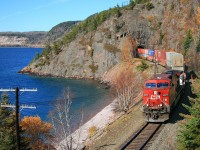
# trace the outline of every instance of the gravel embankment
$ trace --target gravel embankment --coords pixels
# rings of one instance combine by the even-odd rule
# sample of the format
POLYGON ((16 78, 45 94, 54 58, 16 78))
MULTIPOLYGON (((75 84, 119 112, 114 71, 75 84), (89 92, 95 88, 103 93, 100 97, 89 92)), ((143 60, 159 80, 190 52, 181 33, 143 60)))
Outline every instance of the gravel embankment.
POLYGON ((145 120, 140 109, 142 107, 141 103, 139 103, 126 114, 122 116, 116 121, 109 125, 104 129, 103 135, 96 137, 96 139, 92 141, 91 142, 88 148, 88 149, 95 150, 109 150, 120 149, 121 145, 125 143, 123 142, 128 140, 126 139, 129 139, 133 133, 137 131, 145 122, 145 120))
POLYGON ((188 96, 189 98, 191 95, 191 88, 190 83, 187 83, 186 86, 185 93, 181 98, 177 106, 174 111, 171 115, 171 117, 169 121, 165 124, 165 126, 158 136, 156 137, 151 146, 148 150, 172 150, 177 149, 177 137, 180 127, 180 123, 183 119, 183 117, 179 114, 188 114, 189 112, 184 108, 182 104, 190 105, 188 96))

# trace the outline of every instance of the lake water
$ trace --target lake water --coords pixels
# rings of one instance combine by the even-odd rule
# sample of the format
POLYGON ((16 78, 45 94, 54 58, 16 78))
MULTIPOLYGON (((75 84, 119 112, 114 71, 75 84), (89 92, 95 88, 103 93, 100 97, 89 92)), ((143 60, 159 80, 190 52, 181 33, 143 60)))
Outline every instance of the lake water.
MULTIPOLYGON (((13 88, 17 87, 22 88, 37 88, 38 92, 28 92, 20 93, 19 100, 20 104, 35 105, 37 109, 24 109, 20 111, 21 117, 28 115, 29 116, 33 116, 38 115, 44 120, 48 120, 47 116, 49 112, 54 109, 54 103, 57 98, 60 97, 64 88, 69 88, 73 96, 72 101, 70 112, 72 115, 72 122, 77 124, 80 119, 82 113, 85 121, 90 118, 107 105, 111 102, 112 98, 110 98, 109 90, 103 86, 92 80, 80 80, 70 79, 52 78, 44 77, 32 76, 25 74, 18 74, 17 72, 29 64, 37 52, 41 53, 42 49, 40 48, 0 48, 0 88, 13 88)), ((15 93, 9 92, 10 99, 11 103, 15 104, 15 93)))

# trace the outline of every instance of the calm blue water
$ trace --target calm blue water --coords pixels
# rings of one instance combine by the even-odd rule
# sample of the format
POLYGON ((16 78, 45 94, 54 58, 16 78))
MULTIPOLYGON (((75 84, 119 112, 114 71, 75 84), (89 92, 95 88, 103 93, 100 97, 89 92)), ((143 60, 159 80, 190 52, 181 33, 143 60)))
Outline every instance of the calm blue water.
MULTIPOLYGON (((39 90, 36 92, 25 92, 20 95, 19 100, 21 104, 35 105, 38 109, 24 109, 20 112, 21 116, 28 115, 38 115, 44 120, 48 120, 47 116, 49 111, 54 109, 54 103, 57 98, 60 97, 64 88, 69 87, 70 91, 71 91, 73 96, 72 101, 71 111, 72 117, 72 122, 77 123, 80 118, 81 111, 83 112, 84 120, 86 120, 94 115, 105 106, 111 102, 112 98, 109 98, 109 91, 105 89, 102 85, 97 84, 94 80, 81 80, 54 78, 40 77, 21 74, 16 73, 28 64, 33 58, 37 52, 41 53, 42 49, 38 48, 0 48, 0 88, 13 88, 17 87, 22 88, 36 88, 39 90)), ((9 96, 11 97, 11 102, 15 104, 15 97, 14 93, 9 92, 9 96)))

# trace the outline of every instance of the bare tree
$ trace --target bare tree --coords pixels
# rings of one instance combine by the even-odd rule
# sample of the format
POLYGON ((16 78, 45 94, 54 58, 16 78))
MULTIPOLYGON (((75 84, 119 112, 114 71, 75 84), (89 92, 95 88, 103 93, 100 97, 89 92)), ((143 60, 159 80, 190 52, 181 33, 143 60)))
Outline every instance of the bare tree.
POLYGON ((134 102, 134 98, 136 98, 138 94, 141 89, 141 85, 140 80, 138 80, 134 74, 133 74, 131 69, 127 69, 125 73, 125 71, 123 72, 117 77, 115 85, 116 91, 117 100, 115 104, 114 105, 114 109, 112 109, 116 112, 125 112, 129 110, 133 105, 135 101, 134 102))
POLYGON ((72 101, 71 100, 71 95, 68 87, 65 89, 64 89, 61 97, 57 99, 55 106, 55 110, 49 114, 53 125, 54 140, 53 142, 55 146, 57 149, 66 150, 79 149, 79 146, 76 141, 77 139, 73 137, 72 132, 71 126, 71 122, 70 109, 72 101))

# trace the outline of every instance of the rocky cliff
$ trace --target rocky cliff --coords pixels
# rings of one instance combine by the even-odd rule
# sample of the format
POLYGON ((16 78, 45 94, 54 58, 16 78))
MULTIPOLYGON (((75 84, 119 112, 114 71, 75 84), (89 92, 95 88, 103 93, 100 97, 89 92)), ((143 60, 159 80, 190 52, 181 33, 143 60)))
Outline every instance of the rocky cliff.
POLYGON ((0 35, 0 46, 3 47, 44 47, 45 40, 46 34, 46 32, 21 32, 1 32, 0 35))
MULTIPOLYGON (((64 36, 63 40, 59 41, 59 46, 55 45, 47 50, 36 60, 30 65, 22 70, 22 72, 28 72, 43 75, 48 75, 66 77, 75 77, 96 78, 101 79, 106 76, 107 72, 112 71, 112 68, 121 61, 131 61, 137 47, 142 47, 158 49, 162 49, 184 53, 188 63, 192 66, 196 65, 198 68, 199 64, 198 60, 199 54, 198 50, 200 31, 200 21, 199 23, 200 15, 200 1, 196 0, 186 1, 188 0, 154 0, 150 1, 149 0, 133 5, 125 6, 119 9, 113 10, 118 13, 112 15, 102 23, 95 28, 87 32, 84 30, 89 28, 83 28, 84 24, 78 26, 74 32, 79 29, 78 35, 70 34, 64 36), (187 49, 183 49, 187 39, 187 33, 191 34, 192 38, 189 43, 187 49), (68 41, 67 43, 63 41, 68 41)), ((92 19, 99 17, 97 13, 92 19)), ((106 16, 101 15, 100 19, 106 16)))

